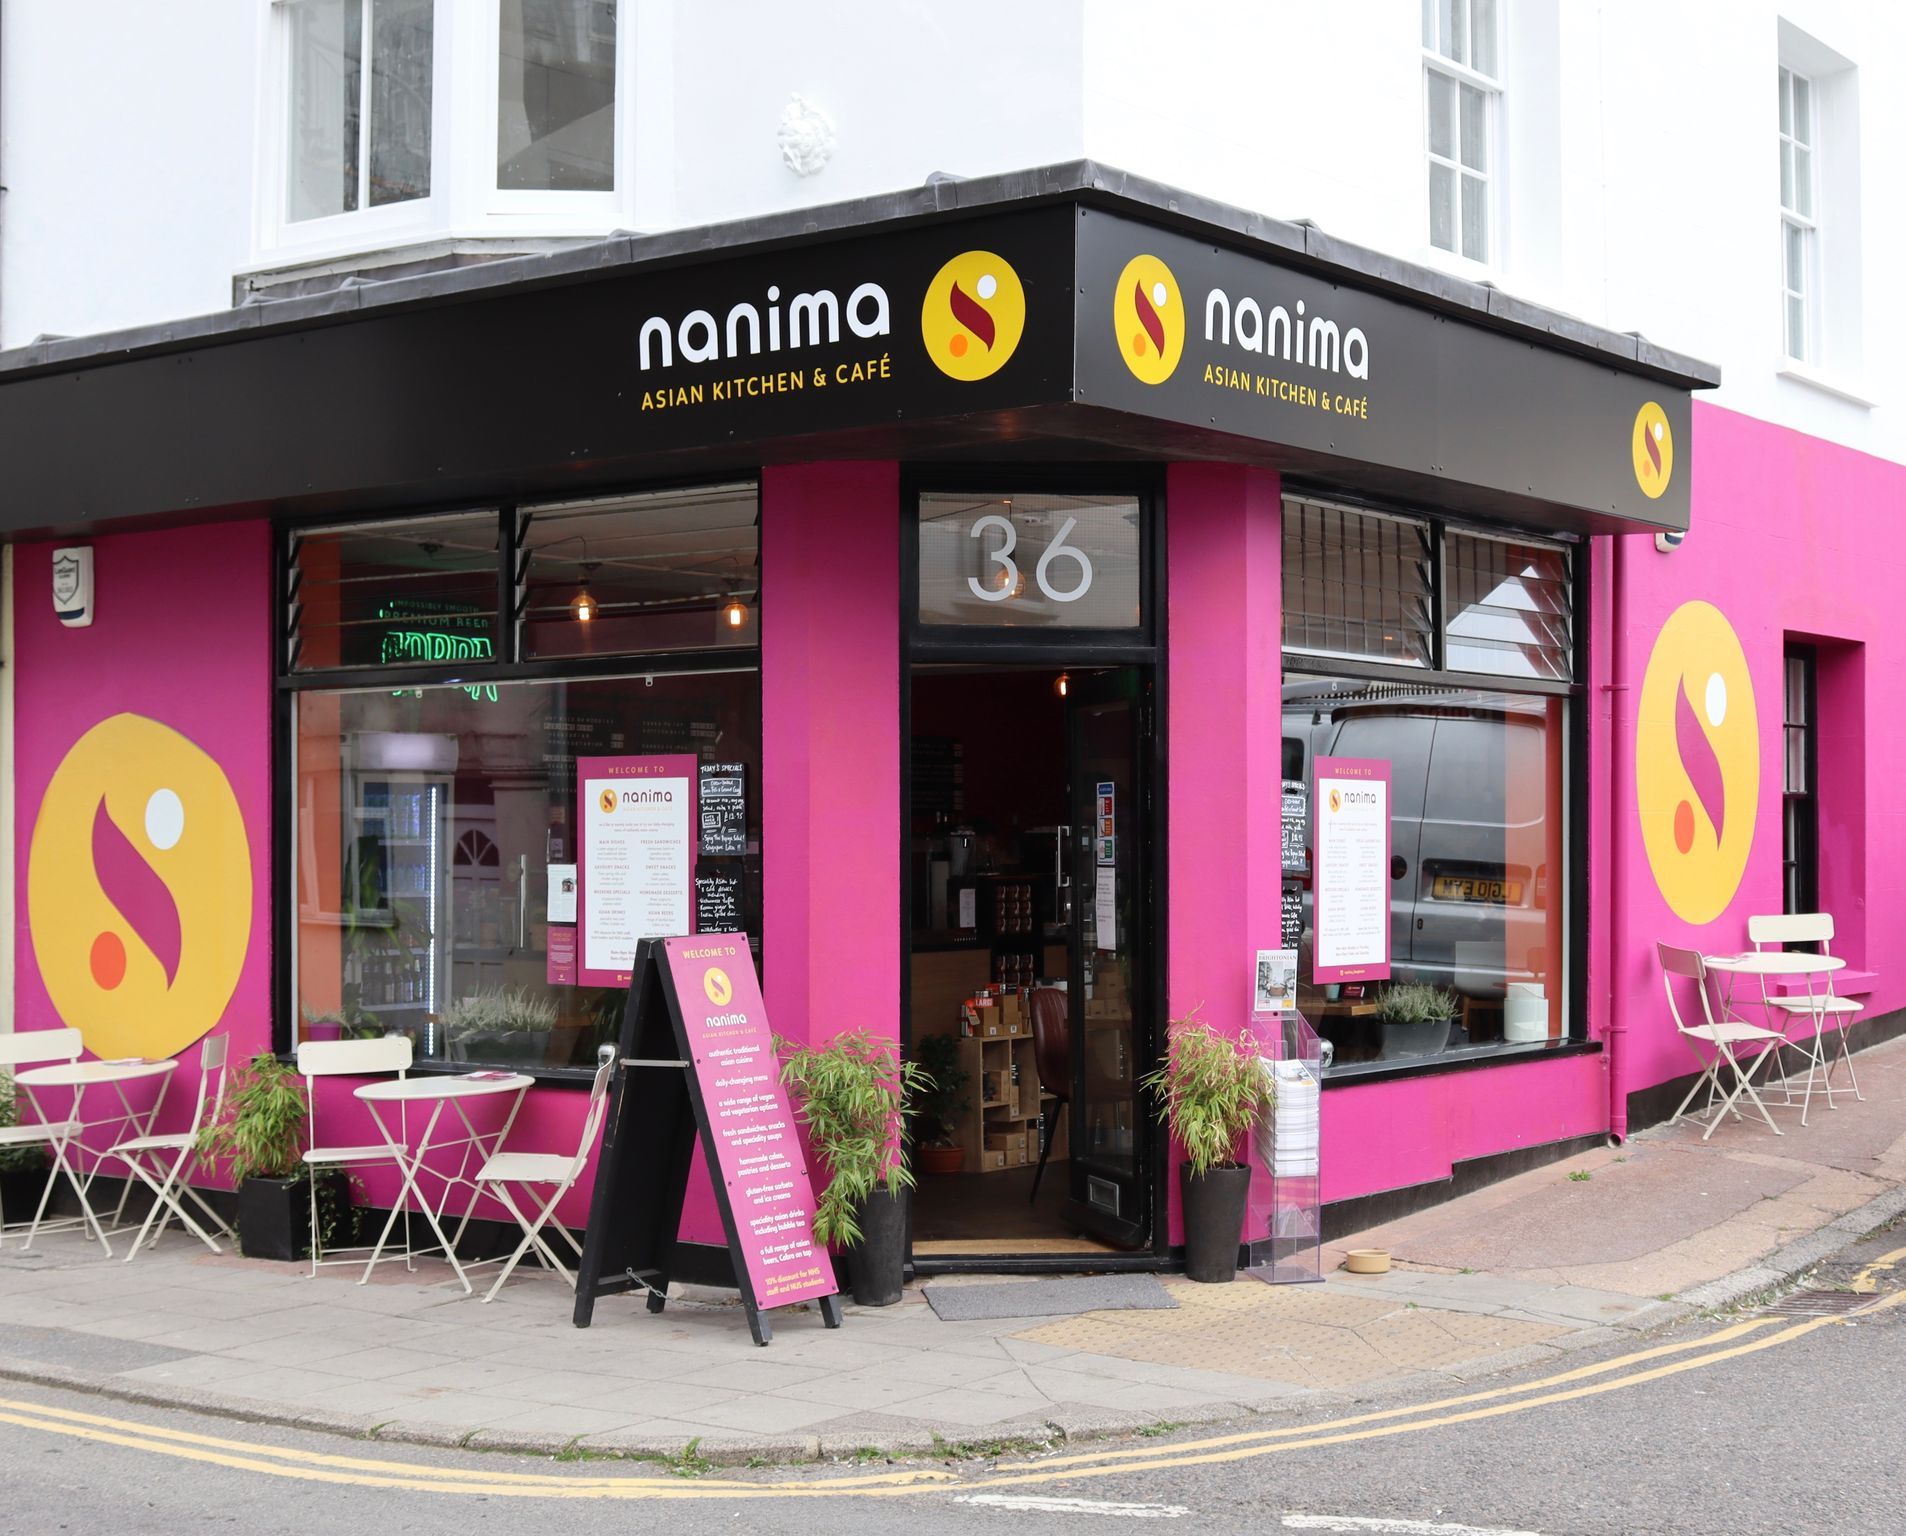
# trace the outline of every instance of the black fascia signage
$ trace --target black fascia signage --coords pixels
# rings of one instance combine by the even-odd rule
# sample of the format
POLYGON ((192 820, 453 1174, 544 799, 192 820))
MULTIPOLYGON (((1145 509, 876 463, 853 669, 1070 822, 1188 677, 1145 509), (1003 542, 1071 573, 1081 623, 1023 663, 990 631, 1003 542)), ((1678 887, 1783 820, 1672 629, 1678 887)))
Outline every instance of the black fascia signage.
POLYGON ((1234 250, 1096 210, 1083 210, 1078 233, 1075 398, 1082 402, 1282 446, 1297 465, 1346 461, 1658 527, 1687 528, 1691 405, 1687 390, 1234 250))

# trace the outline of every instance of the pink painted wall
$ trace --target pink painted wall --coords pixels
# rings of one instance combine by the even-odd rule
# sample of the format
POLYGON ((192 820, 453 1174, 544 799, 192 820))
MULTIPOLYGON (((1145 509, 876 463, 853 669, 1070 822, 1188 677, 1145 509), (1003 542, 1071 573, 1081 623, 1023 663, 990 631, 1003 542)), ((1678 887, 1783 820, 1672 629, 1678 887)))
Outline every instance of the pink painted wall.
MULTIPOLYGON (((98 723, 125 712, 145 716, 184 736, 218 763, 235 794, 253 859, 249 941, 234 994, 221 1014, 204 1018, 205 1032, 228 1031, 235 1060, 270 1047, 271 640, 271 539, 268 525, 259 521, 163 532, 118 535, 94 540, 96 621, 89 628, 64 628, 52 613, 51 544, 24 544, 15 548, 16 931, 13 938, 17 967, 14 1028, 32 1031, 64 1025, 38 967, 28 913, 29 849, 47 785, 76 742, 98 723)), ((197 1086, 197 1045, 180 1052, 160 1129, 187 1124, 197 1086)), ((92 935, 44 935, 48 943, 90 942, 92 935)), ((184 931, 180 946, 190 948, 196 935, 184 931)), ((48 1094, 41 1100, 50 1113, 57 1101, 48 1094)))
POLYGON ((822 463, 766 469, 762 481, 763 791, 764 977, 767 1006, 776 1031, 792 1040, 822 1040, 849 1028, 897 1039, 901 980, 899 954, 899 479, 894 463, 822 463))
MULTIPOLYGON (((1169 467, 1167 486, 1167 834, 1167 1008, 1172 1019, 1192 1012, 1229 1035, 1247 1026, 1256 948, 1273 946, 1280 931, 1281 660, 1280 636, 1281 507, 1276 473, 1242 466, 1186 463, 1169 467)), ((1263 1235, 1268 1212, 1268 1178, 1260 1168, 1254 1174, 1247 1237, 1263 1235)), ((1173 1146, 1168 1200, 1170 1241, 1184 1240, 1177 1195, 1179 1151, 1173 1146)))
POLYGON ((1618 824, 1621 888, 1615 895, 1611 992, 1622 1028, 1617 1043, 1619 1087, 1624 1095, 1691 1071, 1692 1062, 1668 1018, 1654 946, 1658 940, 1715 953, 1747 949, 1746 917, 1781 910, 1783 648, 1789 638, 1820 646, 1819 712, 1821 905, 1834 914, 1848 963, 1878 973, 1867 1001, 1870 1016, 1906 1006, 1906 973, 1892 962, 1906 924, 1906 815, 1889 791, 1906 750, 1906 624, 1900 621, 1899 593, 1906 584, 1906 468, 1699 402, 1693 415, 1693 528, 1680 550, 1660 556, 1643 537, 1626 540, 1622 589, 1614 595, 1627 655, 1615 706, 1621 713, 1621 782, 1626 812, 1618 824), (1698 925, 1676 917, 1654 882, 1634 812, 1636 703, 1649 654, 1664 623, 1680 605, 1699 598, 1722 610, 1740 639, 1753 683, 1759 726, 1760 788, 1752 843, 1739 889, 1720 916, 1698 925))

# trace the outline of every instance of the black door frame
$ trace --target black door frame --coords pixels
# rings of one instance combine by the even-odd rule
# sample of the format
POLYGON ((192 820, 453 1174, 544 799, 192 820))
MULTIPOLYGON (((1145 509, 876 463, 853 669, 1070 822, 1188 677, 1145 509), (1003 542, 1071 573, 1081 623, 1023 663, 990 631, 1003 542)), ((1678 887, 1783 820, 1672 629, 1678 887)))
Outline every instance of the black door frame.
MULTIPOLYGON (((1136 666, 1150 672, 1154 709, 1147 768, 1151 853, 1145 898, 1152 960, 1143 1005, 1150 1027, 1136 1030, 1139 1074, 1150 1072, 1162 1048, 1166 1007, 1168 885, 1166 595, 1164 474, 1161 465, 902 466, 900 501, 900 639, 897 684, 900 701, 898 855, 900 896, 898 917, 899 1033, 903 1051, 911 1046, 911 945, 913 921, 910 858, 912 787, 912 679, 916 663, 1077 668, 1136 666), (919 498, 934 491, 989 493, 1121 494, 1135 496, 1142 510, 1140 564, 1141 624, 1131 632, 977 630, 919 622, 919 498)), ((1145 1271, 1170 1267, 1166 1168, 1169 1161, 1166 1129, 1154 1113, 1147 1113, 1151 1244, 1135 1252, 1092 1254, 1094 1270, 1145 1271)), ((916 1275, 963 1272, 1029 1273, 1077 1270, 1079 1254, 913 1255, 911 1228, 908 1235, 909 1269, 916 1275)))

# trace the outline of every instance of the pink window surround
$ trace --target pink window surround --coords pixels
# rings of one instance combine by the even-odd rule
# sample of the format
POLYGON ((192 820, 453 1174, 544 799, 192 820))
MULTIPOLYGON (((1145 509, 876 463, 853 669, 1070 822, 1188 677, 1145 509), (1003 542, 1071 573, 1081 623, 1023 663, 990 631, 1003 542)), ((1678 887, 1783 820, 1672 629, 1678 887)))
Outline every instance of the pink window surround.
MULTIPOLYGON (((1196 1015, 1226 1034, 1235 1035, 1247 1026, 1255 949, 1273 946, 1281 927, 1281 711, 1281 510, 1279 477, 1269 470, 1220 464, 1179 464, 1168 469, 1165 520, 1167 608, 1166 922, 1167 1005, 1169 1018, 1196 1015)), ((1254 1168, 1246 1237, 1261 1237, 1267 1229, 1270 1191, 1264 1170, 1254 1168)), ((1181 1153, 1172 1146, 1167 1199, 1171 1243, 1184 1241, 1176 1191, 1181 1153)))

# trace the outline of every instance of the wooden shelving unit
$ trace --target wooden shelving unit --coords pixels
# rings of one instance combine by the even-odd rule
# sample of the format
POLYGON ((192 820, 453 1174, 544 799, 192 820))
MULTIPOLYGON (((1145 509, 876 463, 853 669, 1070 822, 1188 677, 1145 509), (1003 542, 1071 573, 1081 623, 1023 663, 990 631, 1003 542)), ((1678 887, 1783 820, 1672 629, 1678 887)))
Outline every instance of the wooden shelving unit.
MULTIPOLYGON (((1032 1040, 1027 1032, 1009 1036, 962 1038, 961 1065, 968 1075, 965 1101, 958 1116, 957 1133, 964 1156, 963 1171, 969 1173, 1001 1172, 1038 1163, 1039 1116, 1057 1106, 1056 1096, 1042 1090, 1038 1077, 1032 1040)), ((1064 1121, 1056 1127, 1052 1161, 1066 1157, 1064 1121)))

